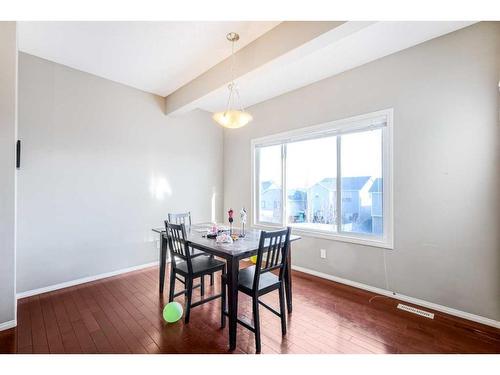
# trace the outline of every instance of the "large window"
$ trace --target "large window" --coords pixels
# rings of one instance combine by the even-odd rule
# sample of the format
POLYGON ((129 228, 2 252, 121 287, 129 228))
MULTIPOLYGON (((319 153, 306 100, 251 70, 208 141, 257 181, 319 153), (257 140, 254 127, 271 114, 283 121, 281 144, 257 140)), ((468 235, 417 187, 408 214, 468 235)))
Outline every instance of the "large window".
POLYGON ((301 233, 378 246, 392 247, 392 215, 391 180, 392 176, 391 149, 392 109, 259 139, 252 141, 254 181, 254 224, 263 226, 278 227, 289 225, 301 233))

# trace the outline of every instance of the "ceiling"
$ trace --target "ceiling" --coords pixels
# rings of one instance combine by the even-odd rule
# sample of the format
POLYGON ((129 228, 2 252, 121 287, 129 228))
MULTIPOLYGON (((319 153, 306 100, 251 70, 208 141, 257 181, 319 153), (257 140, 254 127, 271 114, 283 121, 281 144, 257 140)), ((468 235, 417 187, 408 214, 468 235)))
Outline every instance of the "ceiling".
MULTIPOLYGON (((359 66, 426 41, 471 25, 476 22, 454 21, 384 21, 378 22, 356 21, 349 21, 292 51, 242 76, 238 77, 237 81, 243 103, 247 107, 359 66)), ((225 107, 227 99, 227 88, 223 86, 186 105, 180 112, 197 108, 213 112, 225 107)))
POLYGON ((33 22, 18 22, 19 37, 18 42, 20 51, 24 52, 151 93, 166 96, 198 76, 230 55, 231 46, 224 36, 232 30, 241 34, 236 48, 241 48, 276 26, 279 22, 134 22, 33 22))
MULTIPOLYGON (((231 47, 224 36, 230 31, 236 31, 242 36, 236 47, 241 48, 277 26, 280 22, 119 22, 19 22, 19 49, 24 52, 148 92, 163 96, 167 96, 189 82, 198 82, 197 77, 230 56, 231 47)), ((249 106, 367 63, 399 51, 470 25, 475 22, 451 21, 399 21, 349 21, 259 66, 236 79, 245 105, 249 106)), ((180 113, 198 108, 213 112, 224 108, 227 100, 227 88, 225 84, 188 101, 176 111, 180 113)))

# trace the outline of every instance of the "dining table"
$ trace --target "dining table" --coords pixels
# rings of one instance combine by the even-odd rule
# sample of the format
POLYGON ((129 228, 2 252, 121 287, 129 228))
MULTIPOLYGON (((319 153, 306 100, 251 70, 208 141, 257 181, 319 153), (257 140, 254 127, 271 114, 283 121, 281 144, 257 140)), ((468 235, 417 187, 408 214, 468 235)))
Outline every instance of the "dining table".
MULTIPOLYGON (((213 238, 208 238, 207 233, 212 224, 204 223, 199 224, 194 224, 186 227, 186 241, 191 248, 203 251, 210 255, 226 260, 227 284, 228 322, 229 330, 229 349, 233 351, 236 347, 238 309, 238 277, 240 261, 250 257, 256 255, 258 251, 261 230, 255 229, 246 229, 244 237, 240 237, 231 243, 219 243, 213 238)), ((159 287, 160 294, 162 294, 164 289, 165 273, 166 269, 168 244, 166 236, 165 228, 153 228, 152 230, 160 235, 160 254, 159 287)), ((291 235, 287 260, 284 275, 285 293, 288 313, 292 313, 292 288, 291 265, 291 243, 298 240, 302 237, 295 235, 291 235)), ((240 230, 235 228, 232 233, 241 234, 240 230)))

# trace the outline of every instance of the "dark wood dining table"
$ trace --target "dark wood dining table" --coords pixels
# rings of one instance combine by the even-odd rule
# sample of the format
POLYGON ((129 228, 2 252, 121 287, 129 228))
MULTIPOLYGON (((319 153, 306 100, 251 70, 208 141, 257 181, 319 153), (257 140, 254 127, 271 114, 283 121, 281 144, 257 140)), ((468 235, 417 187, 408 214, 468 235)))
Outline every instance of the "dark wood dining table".
MULTIPOLYGON (((245 237, 240 238, 232 243, 218 243, 213 239, 208 238, 205 236, 210 224, 197 224, 186 228, 187 241, 192 248, 201 250, 209 254, 225 259, 227 267, 228 309, 229 333, 229 349, 233 351, 236 347, 236 340, 238 308, 238 282, 239 264, 240 260, 256 255, 258 250, 261 230, 251 229, 246 230, 245 237)), ((164 228, 154 228, 153 231, 160 234, 160 265, 159 286, 160 294, 163 294, 167 256, 167 249, 168 247, 164 228)), ((285 270, 285 292, 288 312, 292 313, 292 290, 291 267, 291 248, 288 252, 287 267, 285 270)), ((291 235, 290 239, 290 243, 302 238, 296 235, 291 235)), ((239 233, 238 228, 234 232, 239 233)))

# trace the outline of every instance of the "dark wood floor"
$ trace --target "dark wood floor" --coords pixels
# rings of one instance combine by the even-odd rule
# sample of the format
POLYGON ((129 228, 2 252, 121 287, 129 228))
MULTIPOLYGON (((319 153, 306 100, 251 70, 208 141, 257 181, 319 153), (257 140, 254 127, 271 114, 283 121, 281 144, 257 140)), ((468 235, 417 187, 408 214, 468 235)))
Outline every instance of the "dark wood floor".
MULTIPOLYGON (((191 321, 187 326, 182 322, 167 324, 161 319, 161 310, 166 301, 158 293, 158 269, 155 267, 23 299, 18 301, 18 327, 0 333, 0 353, 227 353, 228 331, 219 329, 219 300, 192 309, 191 321)), ((293 275, 294 311, 289 316, 287 337, 281 338, 279 319, 265 309, 261 309, 262 353, 500 353, 500 330, 470 322, 436 312, 434 321, 395 309, 399 301, 294 271, 293 275)), ((254 353, 254 342, 252 333, 238 326, 238 344, 235 353, 254 353)), ((240 314, 250 316, 250 300, 240 293, 240 314)), ((263 300, 277 307, 278 296, 272 293, 263 300)), ((194 300, 200 296, 198 288, 194 300)), ((178 301, 183 303, 183 297, 178 297, 178 301)), ((214 287, 219 291, 219 283, 214 287)))

